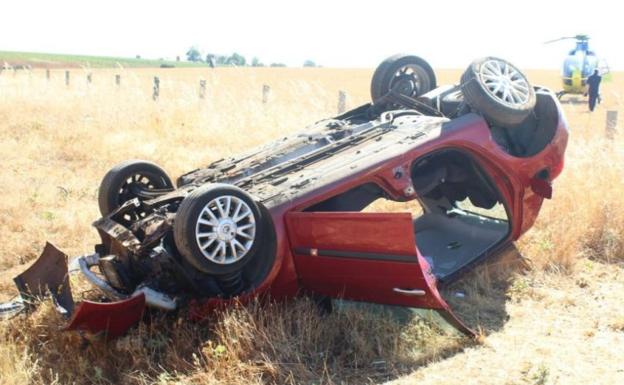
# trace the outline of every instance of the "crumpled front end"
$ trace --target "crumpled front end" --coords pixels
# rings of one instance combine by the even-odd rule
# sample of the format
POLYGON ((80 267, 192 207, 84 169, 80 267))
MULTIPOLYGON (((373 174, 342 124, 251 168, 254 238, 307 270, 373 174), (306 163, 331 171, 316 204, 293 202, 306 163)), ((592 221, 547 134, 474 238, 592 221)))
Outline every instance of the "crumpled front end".
POLYGON ((93 225, 100 235, 101 243, 96 245, 93 253, 73 258, 69 264, 67 255, 48 242, 40 257, 26 270, 14 279, 19 294, 14 301, 0 305, 0 316, 7 318, 32 309, 38 301, 48 297, 54 302, 55 307, 68 321, 65 330, 76 330, 103 335, 107 338, 116 338, 141 319, 146 307, 167 311, 172 311, 192 300, 213 298, 222 299, 236 296, 249 287, 239 271, 228 275, 207 274, 195 268, 180 256, 173 239, 173 222, 182 196, 178 196, 170 199, 149 201, 129 200, 111 213, 95 221, 93 225), (85 300, 76 303, 72 294, 69 276, 75 272, 88 282, 99 292, 103 302, 96 302, 85 300))
MULTIPOLYGON (((141 319, 145 308, 146 297, 142 291, 110 302, 104 303, 93 302, 85 300, 76 304, 72 294, 69 277, 68 256, 50 243, 47 243, 41 255, 29 268, 13 279, 20 294, 13 301, 0 305, 0 317, 5 318, 13 317, 23 312, 32 310, 37 302, 49 296, 53 302, 57 311, 68 321, 63 330, 73 330, 84 331, 103 336, 107 339, 118 337, 141 319)), ((89 265, 84 261, 94 261, 97 257, 97 253, 92 255, 79 257, 75 260, 80 266, 81 270, 89 265)))
MULTIPOLYGON (((137 200, 127 202, 113 213, 96 221, 93 225, 101 235, 102 243, 96 246, 94 253, 73 258, 69 266, 67 255, 48 242, 41 255, 29 268, 14 279, 19 294, 13 301, 0 305, 0 317, 9 318, 23 312, 32 310, 37 302, 49 297, 67 322, 63 330, 77 330, 113 338, 121 335, 141 319, 146 306, 169 311, 177 309, 177 296, 163 293, 161 282, 169 278, 167 265, 173 259, 162 245, 164 236, 171 228, 172 219, 165 216, 154 215, 147 220, 134 223, 134 232, 121 224, 126 216, 141 205, 137 200), (99 291, 104 302, 96 302, 85 300, 75 303, 69 278, 71 273, 78 273, 99 291)), ((183 289, 169 282, 169 291, 175 293, 183 289)))

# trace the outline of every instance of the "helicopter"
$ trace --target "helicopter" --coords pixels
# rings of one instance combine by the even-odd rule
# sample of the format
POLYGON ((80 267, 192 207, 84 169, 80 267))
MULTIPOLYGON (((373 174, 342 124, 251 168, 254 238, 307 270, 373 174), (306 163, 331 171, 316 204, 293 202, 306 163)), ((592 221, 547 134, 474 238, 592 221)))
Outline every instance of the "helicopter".
POLYGON ((575 47, 569 51, 563 63, 562 72, 562 80, 563 90, 557 93, 557 97, 560 98, 565 94, 586 95, 588 91, 587 79, 597 68, 601 75, 608 73, 609 69, 605 61, 599 59, 595 52, 589 49, 589 41, 590 37, 587 35, 580 34, 573 36, 563 37, 545 42, 544 44, 548 44, 566 40, 574 39, 576 43, 575 47))

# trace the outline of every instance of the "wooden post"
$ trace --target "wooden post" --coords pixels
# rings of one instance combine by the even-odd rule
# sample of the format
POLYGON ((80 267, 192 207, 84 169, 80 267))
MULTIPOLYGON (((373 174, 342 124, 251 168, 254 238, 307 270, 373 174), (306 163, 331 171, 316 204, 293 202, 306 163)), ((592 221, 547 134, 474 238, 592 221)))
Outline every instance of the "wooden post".
POLYGON ((338 99, 338 114, 341 114, 345 112, 346 108, 346 96, 347 96, 345 91, 340 90, 339 92, 338 99))
POLYGON ((48 69, 46 69, 46 79, 49 80, 50 80, 50 70, 48 69))
POLYGON ((263 85, 262 92, 262 103, 267 103, 269 99, 270 95, 271 89, 269 85, 263 85))
POLYGON ((69 86, 70 82, 70 72, 71 71, 67 70, 65 72, 65 82, 66 86, 69 86))
POLYGON ((153 99, 154 101, 158 100, 159 96, 160 88, 160 82, 159 77, 157 77, 155 76, 153 80, 153 99))
POLYGON ((618 111, 616 110, 609 110, 608 112, 607 110, 606 123, 606 135, 608 139, 614 139, 615 134, 617 130, 617 125, 618 111))
POLYGON ((116 74, 115 77, 115 82, 117 86, 120 86, 121 80, 121 76, 120 74, 116 74))
POLYGON ((204 99, 205 98, 206 86, 206 80, 200 80, 199 85, 199 97, 200 99, 204 99))
POLYGON ((92 73, 88 73, 87 76, 87 83, 90 84, 92 83, 92 73))

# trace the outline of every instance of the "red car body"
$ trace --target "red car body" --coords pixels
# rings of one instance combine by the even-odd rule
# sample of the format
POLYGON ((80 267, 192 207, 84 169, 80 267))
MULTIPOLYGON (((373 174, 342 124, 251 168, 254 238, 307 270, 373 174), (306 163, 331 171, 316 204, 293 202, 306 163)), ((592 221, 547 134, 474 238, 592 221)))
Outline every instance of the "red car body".
MULTIPOLYGON (((255 290, 236 299, 243 302, 267 293, 275 299, 292 297, 304 290, 327 296, 382 304, 406 306, 436 310, 460 330, 471 333, 453 313, 438 291, 438 283, 427 262, 420 252, 412 228, 412 217, 410 213, 305 212, 304 209, 356 186, 371 182, 380 185, 390 197, 401 197, 409 183, 408 178, 395 178, 396 167, 407 167, 422 157, 437 151, 449 149, 462 151, 474 158, 489 176, 503 197, 510 222, 510 230, 506 237, 484 255, 491 257, 517 239, 531 227, 536 220, 544 199, 552 197, 551 183, 562 171, 569 130, 559 109, 555 134, 549 144, 536 155, 526 158, 515 157, 507 153, 493 140, 490 128, 483 118, 475 114, 464 115, 455 122, 461 129, 452 130, 424 144, 419 144, 397 156, 369 166, 336 183, 317 190, 313 196, 303 196, 296 200, 270 209, 277 236, 277 249, 276 258, 269 274, 255 290)), ((193 302, 191 313, 194 318, 201 318, 213 309, 229 304, 232 300, 213 299, 193 302)))

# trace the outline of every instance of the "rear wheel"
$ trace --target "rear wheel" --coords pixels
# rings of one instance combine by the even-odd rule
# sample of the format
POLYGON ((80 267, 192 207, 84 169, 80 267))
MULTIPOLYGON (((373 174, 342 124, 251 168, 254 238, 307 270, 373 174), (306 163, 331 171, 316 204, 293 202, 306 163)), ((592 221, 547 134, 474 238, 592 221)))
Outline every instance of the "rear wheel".
MULTIPOLYGON (((118 164, 111 169, 104 177, 100 185, 98 193, 98 201, 100 212, 104 217, 118 208, 127 201, 136 198, 142 200, 159 190, 173 188, 173 183, 164 170, 157 165, 151 162, 143 160, 129 160, 118 164)), ((140 211, 133 214, 137 218, 127 218, 128 220, 139 219, 140 211)))
POLYGON ((394 87, 398 88, 400 94, 414 98, 436 88, 436 78, 432 68, 426 61, 417 56, 401 54, 397 54, 390 57, 383 61, 377 68, 374 73, 371 83, 371 97, 374 104, 378 104, 381 98, 390 92, 394 87))
POLYGON ((181 202, 175 218, 174 229, 174 238, 176 246, 183 257, 192 265, 200 271, 210 274, 223 276, 240 271, 254 255, 262 238, 261 215, 258 205, 246 192, 232 185, 220 184, 212 184, 199 187, 190 194, 181 202))
POLYGON ((464 99, 469 106, 479 112, 492 124, 499 127, 511 128, 519 125, 527 118, 535 106, 536 102, 535 92, 524 74, 509 62, 495 57, 485 57, 472 62, 461 78, 461 85, 464 99))

